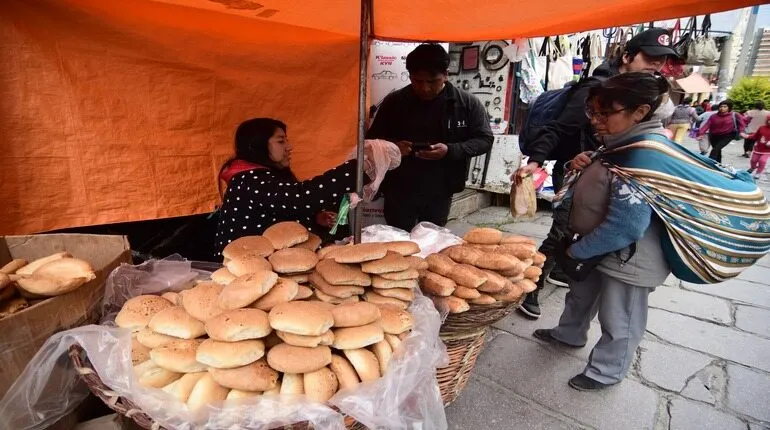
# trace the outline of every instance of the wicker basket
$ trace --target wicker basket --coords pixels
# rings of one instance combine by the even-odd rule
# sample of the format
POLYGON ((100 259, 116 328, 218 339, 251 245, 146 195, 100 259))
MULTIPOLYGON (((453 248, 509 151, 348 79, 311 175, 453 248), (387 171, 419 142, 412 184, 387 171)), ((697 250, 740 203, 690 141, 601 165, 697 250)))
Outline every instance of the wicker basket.
MULTIPOLYGON (((85 352, 79 344, 73 344, 69 350, 69 355, 76 369, 93 394, 100 398, 104 403, 118 414, 133 421, 138 426, 147 430, 166 430, 129 400, 120 396, 105 385, 94 369, 85 352)), ((368 428, 351 417, 345 416, 346 428, 350 430, 364 430, 368 428)), ((308 430, 313 428, 309 423, 305 422, 279 427, 277 428, 288 430, 308 430)))
POLYGON ((449 357, 449 366, 437 369, 437 378, 443 402, 445 407, 455 401, 468 382, 484 343, 487 327, 483 327, 475 332, 451 335, 441 334, 440 337, 446 346, 449 357))
POLYGON ((441 327, 440 335, 457 335, 476 332, 480 329, 490 326, 518 308, 523 300, 524 295, 518 302, 497 302, 493 304, 485 305, 481 305, 471 304, 468 311, 456 314, 449 314, 441 327))

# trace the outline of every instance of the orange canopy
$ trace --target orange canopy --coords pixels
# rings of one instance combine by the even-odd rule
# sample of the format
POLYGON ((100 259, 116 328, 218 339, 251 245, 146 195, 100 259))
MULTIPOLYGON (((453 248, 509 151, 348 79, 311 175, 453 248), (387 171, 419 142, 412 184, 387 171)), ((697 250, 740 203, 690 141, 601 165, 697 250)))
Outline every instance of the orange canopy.
MULTIPOLYGON (((67 227, 169 217, 209 212, 219 200, 216 177, 220 165, 232 152, 232 138, 236 125, 250 117, 269 116, 285 120, 295 149, 294 170, 305 178, 339 163, 356 143, 360 1, 352 0, 3 0, 0 4, 0 214, 0 234, 21 234, 67 227)), ((552 34, 731 9, 761 3, 755 0, 670 0, 663 2, 628 0, 538 2, 495 0, 474 3, 463 0, 424 1, 374 0, 374 33, 379 38, 447 41, 496 39, 552 34)))

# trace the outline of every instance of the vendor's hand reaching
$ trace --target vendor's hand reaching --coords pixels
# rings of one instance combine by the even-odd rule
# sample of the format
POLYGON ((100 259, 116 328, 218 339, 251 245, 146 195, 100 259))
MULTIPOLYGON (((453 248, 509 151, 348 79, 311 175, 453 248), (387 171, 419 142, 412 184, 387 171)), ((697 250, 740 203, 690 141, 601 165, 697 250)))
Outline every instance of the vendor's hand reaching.
POLYGON ((430 145, 430 150, 426 150, 416 151, 416 157, 426 160, 439 160, 444 158, 448 152, 448 148, 446 144, 440 143, 430 145))
POLYGON ((591 156, 592 153, 590 151, 586 151, 579 154, 571 160, 570 165, 571 168, 579 171, 584 169, 592 163, 591 156))
POLYGON ((396 143, 396 144, 401 152, 402 157, 409 156, 412 152, 412 143, 408 141, 400 141, 396 143))
POLYGON ((315 220, 318 225, 328 228, 332 228, 336 222, 337 214, 333 212, 323 211, 316 214, 315 220))

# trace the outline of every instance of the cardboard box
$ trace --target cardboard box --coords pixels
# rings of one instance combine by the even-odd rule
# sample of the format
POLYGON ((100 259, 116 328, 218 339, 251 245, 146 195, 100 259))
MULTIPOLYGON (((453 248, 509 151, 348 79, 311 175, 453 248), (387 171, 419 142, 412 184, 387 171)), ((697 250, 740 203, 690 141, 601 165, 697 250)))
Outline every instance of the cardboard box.
POLYGON ((66 251, 74 256, 90 262, 96 273, 96 279, 67 294, 41 301, 18 313, 0 320, 0 370, 0 398, 2 398, 13 383, 46 340, 54 333, 71 328, 98 322, 105 281, 111 272, 122 263, 131 263, 130 246, 125 236, 77 234, 43 234, 19 236, 0 236, 0 267, 15 258, 20 258, 30 261, 58 252, 66 251))

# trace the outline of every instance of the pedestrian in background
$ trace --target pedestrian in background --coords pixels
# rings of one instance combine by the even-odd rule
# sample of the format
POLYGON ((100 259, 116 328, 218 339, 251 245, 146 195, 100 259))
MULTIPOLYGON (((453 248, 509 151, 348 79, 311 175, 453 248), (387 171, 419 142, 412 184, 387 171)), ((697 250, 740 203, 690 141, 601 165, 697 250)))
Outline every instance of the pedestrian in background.
MULTIPOLYGON (((747 111, 745 116, 747 117, 748 124, 746 127, 746 135, 753 135, 761 127, 765 125, 767 116, 770 115, 770 111, 766 110, 765 104, 763 101, 759 101, 754 104, 754 109, 747 111)), ((749 157, 755 145, 755 141, 754 140, 744 136, 744 152, 743 156, 747 158, 749 157)))
POLYGON ((749 171, 755 179, 759 179, 764 171, 768 160, 770 157, 770 115, 765 116, 765 123, 761 126, 751 135, 747 135, 746 140, 751 140, 754 144, 751 159, 751 166, 749 171))
POLYGON ((683 142, 684 138, 698 119, 697 111, 692 106, 692 99, 688 97, 689 98, 684 98, 674 111, 667 128, 672 132, 674 141, 680 144, 683 142))
POLYGON ((710 143, 712 148, 709 157, 714 160, 720 163, 722 162, 722 150, 729 144, 740 137, 740 133, 746 128, 746 121, 743 116, 733 111, 733 102, 728 99, 719 103, 717 113, 710 116, 699 130, 698 137, 700 140, 706 133, 710 133, 710 143))

